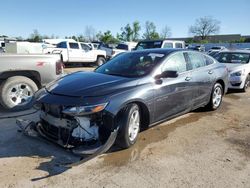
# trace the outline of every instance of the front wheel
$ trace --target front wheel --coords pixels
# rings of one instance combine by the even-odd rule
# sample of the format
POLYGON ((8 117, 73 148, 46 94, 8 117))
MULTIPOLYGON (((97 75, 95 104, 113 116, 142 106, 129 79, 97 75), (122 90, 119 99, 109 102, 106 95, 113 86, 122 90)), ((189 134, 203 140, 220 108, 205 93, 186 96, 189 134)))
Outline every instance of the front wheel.
POLYGON ((250 85, 250 75, 248 75, 245 82, 244 87, 242 90, 244 91, 242 92, 246 92, 250 85))
POLYGON ((216 83, 213 88, 209 103, 208 102, 207 108, 210 110, 215 110, 219 108, 221 104, 223 96, 223 89, 221 84, 220 83, 216 83))
POLYGON ((97 66, 99 66, 103 65, 106 61, 104 57, 98 57, 96 63, 97 66))
POLYGON ((139 131, 140 131, 140 122, 141 124, 140 115, 140 110, 138 105, 136 104, 129 104, 126 108, 122 115, 123 117, 120 122, 121 124, 120 123, 121 128, 118 136, 118 140, 117 142, 120 147, 124 148, 128 148, 135 144, 137 140, 139 131))

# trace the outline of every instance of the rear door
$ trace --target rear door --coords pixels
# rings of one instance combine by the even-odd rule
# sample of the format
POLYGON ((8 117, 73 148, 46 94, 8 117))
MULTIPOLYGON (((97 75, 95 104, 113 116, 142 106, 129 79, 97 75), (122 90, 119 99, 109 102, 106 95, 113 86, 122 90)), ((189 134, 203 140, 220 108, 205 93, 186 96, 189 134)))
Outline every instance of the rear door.
POLYGON ((82 51, 81 56, 81 61, 86 62, 94 62, 96 59, 96 55, 95 50, 92 50, 90 46, 86 44, 82 43, 81 42, 81 47, 82 51))
POLYGON ((76 42, 69 42, 68 51, 68 55, 70 63, 71 62, 80 62, 81 58, 81 53, 82 53, 78 43, 76 42))
POLYGON ((201 53, 197 52, 187 52, 188 56, 188 60, 189 62, 192 66, 192 78, 194 82, 195 86, 194 87, 194 108, 201 105, 205 103, 209 100, 215 78, 214 69, 213 63, 214 63, 213 59, 212 59, 205 55, 201 53))
POLYGON ((185 53, 181 52, 177 52, 170 56, 162 66, 160 71, 163 72, 169 70, 173 70, 178 72, 179 76, 176 78, 163 78, 161 84, 155 82, 155 115, 154 119, 156 122, 177 114, 181 112, 188 111, 192 107, 193 93, 193 82, 191 72, 189 71, 189 67, 185 59, 185 53))

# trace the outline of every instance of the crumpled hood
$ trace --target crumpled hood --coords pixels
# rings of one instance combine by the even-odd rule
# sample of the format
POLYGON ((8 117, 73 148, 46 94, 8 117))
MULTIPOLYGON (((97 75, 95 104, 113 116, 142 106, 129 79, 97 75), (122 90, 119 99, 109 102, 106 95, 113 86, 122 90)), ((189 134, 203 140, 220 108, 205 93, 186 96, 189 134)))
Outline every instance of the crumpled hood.
POLYGON ((101 96, 106 95, 136 86, 138 81, 136 79, 116 76, 109 75, 93 72, 77 72, 72 74, 71 74, 59 79, 46 87, 47 91, 51 93, 52 94, 68 96, 85 97, 101 96))

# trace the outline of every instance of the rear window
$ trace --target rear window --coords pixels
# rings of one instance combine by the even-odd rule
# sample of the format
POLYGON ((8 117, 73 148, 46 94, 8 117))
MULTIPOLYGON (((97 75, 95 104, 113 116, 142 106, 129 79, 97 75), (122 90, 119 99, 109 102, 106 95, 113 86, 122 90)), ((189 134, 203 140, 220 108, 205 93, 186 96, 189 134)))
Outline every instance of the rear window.
POLYGON ((188 52, 187 55, 188 53, 188 57, 193 69, 195 69, 206 66, 206 64, 207 66, 206 61, 203 55, 204 54, 197 53, 188 52))
POLYGON ((139 42, 136 48, 136 50, 148 49, 155 48, 161 48, 162 44, 162 41, 146 41, 148 42, 144 41, 146 42, 139 42))
POLYGON ((183 48, 183 47, 182 43, 175 43, 175 48, 183 48))
POLYGON ((70 48, 73 49, 79 49, 79 47, 78 43, 69 43, 70 48))
POLYGON ((216 58, 219 62, 224 63, 242 64, 244 64, 249 63, 250 55, 250 54, 244 53, 220 53, 216 58))

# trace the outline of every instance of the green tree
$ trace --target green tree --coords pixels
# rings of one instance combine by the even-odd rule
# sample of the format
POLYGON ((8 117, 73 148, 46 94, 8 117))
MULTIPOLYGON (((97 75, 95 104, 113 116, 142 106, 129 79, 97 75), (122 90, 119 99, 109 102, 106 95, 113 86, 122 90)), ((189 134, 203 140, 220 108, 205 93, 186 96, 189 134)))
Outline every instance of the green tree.
POLYGON ((33 32, 28 39, 29 42, 41 42, 42 41, 42 37, 39 33, 37 29, 33 30, 33 32))
POLYGON ((138 41, 140 36, 139 34, 140 28, 141 30, 140 23, 137 21, 136 21, 132 23, 132 26, 129 25, 131 24, 128 24, 124 27, 121 28, 121 34, 117 34, 117 38, 120 40, 125 41, 138 41))
POLYGON ((140 37, 140 33, 141 27, 139 22, 138 21, 134 21, 136 22, 133 22, 132 26, 133 32, 132 40, 134 41, 138 41, 140 37))
POLYGON ((99 32, 96 36, 100 41, 105 43, 108 44, 114 44, 119 42, 118 39, 115 38, 112 34, 110 30, 107 30, 107 31, 103 33, 101 32, 99 32))
POLYGON ((154 23, 149 21, 148 20, 145 24, 145 31, 143 35, 143 38, 151 40, 149 39, 158 39, 160 38, 159 34, 156 30, 156 27, 154 23))

